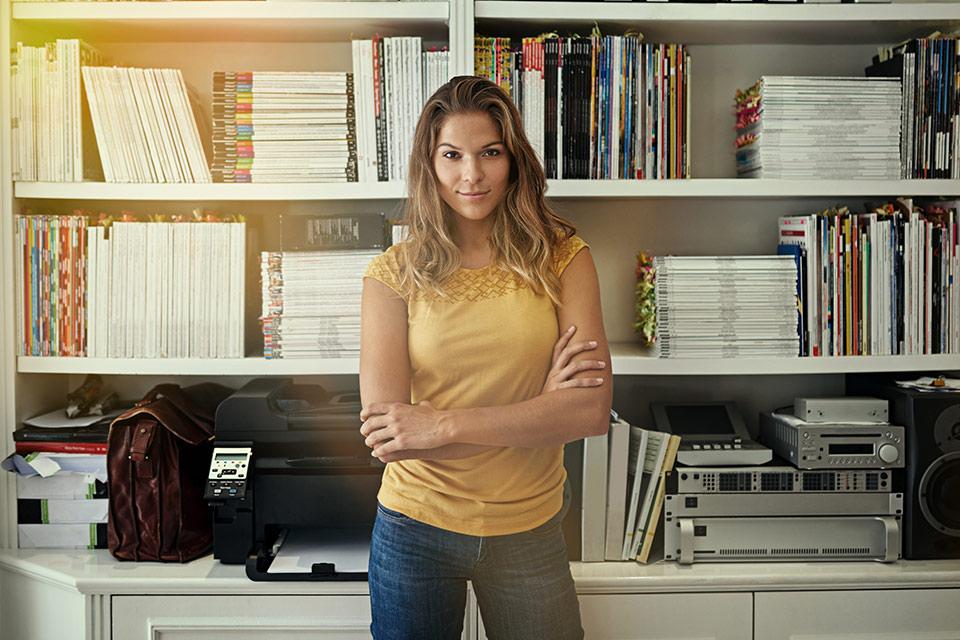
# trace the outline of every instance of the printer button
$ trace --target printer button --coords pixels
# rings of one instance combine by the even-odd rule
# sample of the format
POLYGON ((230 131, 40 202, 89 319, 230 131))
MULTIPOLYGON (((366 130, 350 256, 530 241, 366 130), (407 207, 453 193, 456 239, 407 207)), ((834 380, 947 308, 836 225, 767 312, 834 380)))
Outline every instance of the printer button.
POLYGON ((733 449, 742 449, 742 445, 738 443, 736 443, 733 445, 733 449))
POLYGON ((692 444, 692 449, 695 450, 700 450, 700 448, 701 448, 699 444, 692 444))
POLYGON ((728 450, 732 448, 730 444, 725 443, 724 445, 723 443, 723 449, 728 450))

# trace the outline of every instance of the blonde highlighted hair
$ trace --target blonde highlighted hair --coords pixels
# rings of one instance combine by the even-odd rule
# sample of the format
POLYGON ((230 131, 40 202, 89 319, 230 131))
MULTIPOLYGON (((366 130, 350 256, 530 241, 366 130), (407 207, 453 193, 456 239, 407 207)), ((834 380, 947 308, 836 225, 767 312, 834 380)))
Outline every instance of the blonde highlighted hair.
POLYGON ((498 128, 510 158, 509 182, 504 199, 491 214, 494 218, 490 240, 494 263, 516 274, 538 295, 546 295, 559 306, 560 281, 554 270, 554 255, 562 242, 576 233, 575 227, 555 213, 545 200, 546 178, 542 167, 524 132, 518 110, 504 90, 488 80, 471 76, 460 76, 452 79, 436 91, 425 104, 416 126, 408 172, 408 197, 405 209, 405 221, 409 229, 409 237, 401 246, 400 287, 405 298, 410 299, 418 291, 444 296, 442 284, 460 268, 460 252, 454 241, 454 213, 440 195, 433 159, 441 128, 446 118, 456 114, 484 113, 490 116, 498 128))

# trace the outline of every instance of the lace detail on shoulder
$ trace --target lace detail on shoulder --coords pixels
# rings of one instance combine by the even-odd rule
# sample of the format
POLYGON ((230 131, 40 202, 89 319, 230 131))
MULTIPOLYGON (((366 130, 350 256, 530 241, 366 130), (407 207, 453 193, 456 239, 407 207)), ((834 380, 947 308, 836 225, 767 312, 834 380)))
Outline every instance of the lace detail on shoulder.
POLYGON ((576 235, 564 239, 556 251, 554 258, 554 267, 558 276, 560 276, 578 252, 582 249, 589 246, 583 239, 576 235))
POLYGON ((390 248, 384 253, 376 257, 370 262, 363 277, 369 277, 378 280, 387 286, 392 290, 399 295, 401 294, 399 283, 400 279, 399 262, 397 258, 397 248, 395 246, 390 248))

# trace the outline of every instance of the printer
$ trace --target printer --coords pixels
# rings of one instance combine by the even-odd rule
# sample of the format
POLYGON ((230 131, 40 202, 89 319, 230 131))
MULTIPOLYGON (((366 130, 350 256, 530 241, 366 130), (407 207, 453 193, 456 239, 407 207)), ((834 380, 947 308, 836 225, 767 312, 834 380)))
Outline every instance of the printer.
POLYGON ((376 513, 376 497, 385 465, 370 454, 359 431, 361 406, 358 393, 332 394, 319 385, 294 384, 291 378, 255 378, 223 401, 216 410, 214 449, 204 495, 213 513, 214 557, 223 563, 244 565, 251 580, 365 580, 371 535, 376 513))

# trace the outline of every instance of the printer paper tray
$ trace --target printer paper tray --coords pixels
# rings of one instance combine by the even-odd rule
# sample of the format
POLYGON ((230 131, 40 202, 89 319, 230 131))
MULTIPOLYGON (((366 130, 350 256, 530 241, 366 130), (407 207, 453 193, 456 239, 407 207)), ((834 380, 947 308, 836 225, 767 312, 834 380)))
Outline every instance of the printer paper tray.
POLYGON ((276 540, 266 540, 256 555, 249 556, 246 561, 246 575, 253 581, 366 581, 369 556, 371 529, 314 529, 302 528, 281 531, 276 540))

